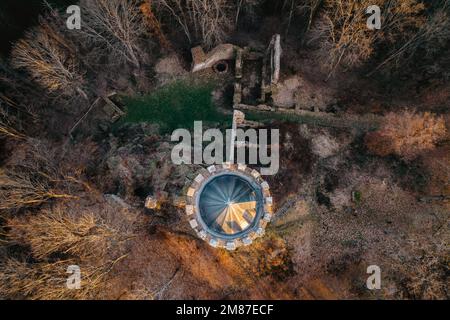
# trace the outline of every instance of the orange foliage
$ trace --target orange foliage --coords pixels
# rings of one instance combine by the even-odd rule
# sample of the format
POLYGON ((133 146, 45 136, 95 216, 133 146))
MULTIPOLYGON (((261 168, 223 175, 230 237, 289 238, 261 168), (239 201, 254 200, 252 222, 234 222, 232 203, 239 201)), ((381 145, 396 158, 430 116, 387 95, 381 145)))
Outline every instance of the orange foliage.
POLYGON ((158 20, 154 14, 151 4, 151 0, 146 0, 140 7, 140 9, 142 13, 145 18, 144 20, 150 31, 150 34, 156 37, 162 47, 166 49, 170 49, 171 47, 170 43, 169 42, 165 36, 162 31, 160 22, 158 20))
POLYGON ((384 122, 378 131, 370 133, 366 136, 365 141, 367 147, 371 153, 381 156, 386 156, 392 154, 398 155, 407 160, 411 160, 424 151, 433 149, 438 141, 443 139, 447 133, 444 118, 440 117, 428 112, 422 114, 418 114, 409 111, 405 111, 400 114, 390 113, 386 116, 384 122))

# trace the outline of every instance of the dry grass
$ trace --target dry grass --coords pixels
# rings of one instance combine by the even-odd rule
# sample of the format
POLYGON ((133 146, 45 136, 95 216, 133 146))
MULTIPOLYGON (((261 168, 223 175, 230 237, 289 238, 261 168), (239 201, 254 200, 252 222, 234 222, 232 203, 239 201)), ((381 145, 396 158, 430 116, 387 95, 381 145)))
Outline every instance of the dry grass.
MULTIPOLYGON (((427 194, 432 195, 442 195, 450 197, 450 145, 448 144, 435 149, 423 155, 422 158, 423 163, 430 177, 430 179, 427 185, 427 194)), ((450 209, 450 201, 448 205, 450 209)))
POLYGON ((448 299, 446 281, 446 272, 448 272, 448 264, 444 257, 425 255, 427 256, 422 257, 420 261, 416 262, 414 269, 406 270, 405 274, 409 275, 406 280, 404 285, 405 287, 405 298, 432 300, 439 300, 448 299))

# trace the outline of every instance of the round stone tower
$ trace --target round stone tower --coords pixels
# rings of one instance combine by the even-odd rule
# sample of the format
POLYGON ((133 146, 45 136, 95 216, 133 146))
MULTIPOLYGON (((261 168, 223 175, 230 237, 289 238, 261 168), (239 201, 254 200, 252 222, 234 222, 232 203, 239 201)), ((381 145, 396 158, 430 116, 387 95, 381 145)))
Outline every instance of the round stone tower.
POLYGON ((272 200, 268 183, 263 180, 259 172, 244 165, 225 164, 212 166, 198 174, 187 192, 186 211, 191 227, 195 230, 199 237, 206 241, 213 247, 234 250, 241 245, 250 245, 254 239, 263 235, 265 228, 272 217, 272 200))

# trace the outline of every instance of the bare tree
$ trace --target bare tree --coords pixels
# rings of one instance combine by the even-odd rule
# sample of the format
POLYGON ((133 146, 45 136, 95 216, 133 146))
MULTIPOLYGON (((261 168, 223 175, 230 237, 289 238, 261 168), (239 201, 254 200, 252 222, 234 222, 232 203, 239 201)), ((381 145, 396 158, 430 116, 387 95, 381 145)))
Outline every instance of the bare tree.
MULTIPOLYGON (((166 12, 179 24, 190 43, 197 41, 201 41, 204 45, 210 48, 218 43, 223 42, 229 33, 234 27, 235 21, 240 16, 236 9, 236 5, 226 0, 156 0, 155 3, 159 8, 166 12)), ((238 8, 242 8, 242 2, 238 3, 238 8)))
POLYGON ((83 284, 79 290, 69 290, 66 285, 67 281, 67 268, 71 265, 80 265, 79 261, 75 259, 61 260, 54 262, 50 262, 46 261, 32 264, 27 262, 9 257, 7 257, 0 262, 0 293, 2 297, 7 297, 13 299, 56 300, 71 299, 92 299, 96 298, 100 290, 105 290, 106 277, 111 268, 112 262, 101 266, 93 266, 89 264, 81 265, 83 272, 83 284))
POLYGON ((317 44, 319 48, 319 55, 326 63, 329 70, 329 78, 340 65, 349 68, 356 67, 361 65, 372 57, 377 45, 383 42, 394 42, 401 38, 405 38, 425 22, 421 14, 424 9, 424 5, 416 0, 364 0, 360 1, 338 0, 325 0, 323 4, 323 10, 312 27, 309 36, 308 44, 317 44), (377 32, 368 29, 366 23, 367 19, 366 10, 370 5, 377 5, 381 7, 383 12, 383 29, 377 32))
POLYGON ((71 96, 77 93, 87 99, 87 96, 83 89, 84 80, 79 68, 79 64, 74 49, 61 40, 62 38, 55 29, 51 28, 45 20, 41 20, 40 25, 26 33, 25 37, 17 42, 14 46, 12 52, 12 65, 17 68, 22 68, 26 69, 35 81, 50 92, 67 96, 71 96))
POLYGON ((11 170, 0 170, 0 210, 10 210, 36 206, 52 199, 76 199, 77 197, 71 195, 60 191, 52 187, 52 182, 57 182, 46 174, 42 172, 30 172, 26 170, 19 172, 11 170))
POLYGON ((145 31, 145 26, 142 14, 139 8, 140 1, 136 0, 82 0, 80 4, 83 8, 83 26, 81 31, 89 42, 95 46, 99 45, 109 51, 113 56, 114 61, 119 62, 129 62, 137 68, 140 68, 140 54, 139 41, 141 36, 145 31))
POLYGON ((366 1, 358 2, 342 0, 332 0, 324 2, 324 10, 315 23, 309 35, 309 43, 318 43, 320 47, 319 54, 330 70, 329 77, 341 63, 348 67, 358 66, 372 55, 373 45, 376 34, 367 30, 365 15, 366 1))
POLYGON ((117 249, 118 244, 130 237, 130 234, 123 233, 114 226, 109 223, 97 213, 86 212, 58 206, 51 210, 46 210, 40 214, 30 216, 26 219, 20 218, 9 219, 7 224, 10 229, 9 238, 16 242, 29 244, 34 257, 38 259, 44 259, 54 253, 63 253, 83 259, 99 259, 107 256, 109 250, 117 249))
POLYGON ((237 27, 242 15, 245 14, 250 20, 254 20, 255 16, 256 16, 255 9, 257 7, 264 1, 262 0, 236 0, 235 15, 235 27, 237 27))
MULTIPOLYGON (((427 19, 421 18, 410 19, 409 25, 414 27, 415 32, 407 32, 404 25, 400 24, 396 21, 395 16, 386 16, 386 28, 391 30, 388 40, 392 49, 387 56, 369 75, 385 67, 400 67, 410 63, 420 49, 423 48, 426 55, 430 55, 450 41, 450 0, 436 1, 436 9, 427 19), (401 35, 404 33, 408 34, 406 41, 402 41, 395 35, 401 35)), ((416 11, 424 8, 419 3, 416 7, 416 11)), ((391 10, 396 10, 393 8, 387 8, 391 10)))
POLYGON ((33 257, 33 262, 29 263, 9 256, 4 258, 0 256, 0 296, 11 298, 52 299, 93 299, 105 294, 107 280, 115 276, 109 273, 118 262, 126 258, 129 247, 129 241, 135 236, 137 213, 132 213, 126 209, 119 209, 114 206, 108 206, 103 197, 95 199, 98 206, 92 210, 86 208, 86 204, 78 202, 72 202, 58 205, 49 209, 8 218, 6 224, 9 228, 6 234, 6 241, 10 244, 20 244, 30 248, 30 253, 33 257), (79 265, 82 271, 82 286, 80 290, 68 290, 65 284, 67 280, 66 270, 69 265, 79 265))
MULTIPOLYGON (((291 24, 291 21, 295 15, 299 15, 303 17, 306 21, 304 28, 304 32, 302 33, 307 33, 310 29, 318 13, 320 8, 324 1, 325 0, 285 0, 288 4, 290 1, 289 10, 289 14, 286 33, 287 35, 289 32, 289 28, 291 24)), ((303 38, 303 42, 306 40, 303 38)))
POLYGON ((26 115, 36 121, 37 116, 34 107, 45 103, 45 99, 42 100, 43 92, 38 90, 35 85, 13 68, 5 61, 0 58, 0 85, 5 92, 0 92, 0 116, 4 119, 13 113, 16 114, 26 115), (36 99, 38 97, 41 99, 36 99))
POLYGON ((25 140, 27 137, 23 134, 14 129, 12 126, 1 119, 2 118, 0 114, 0 137, 6 137, 19 140, 25 140))
POLYGON ((28 120, 29 122, 33 122, 36 118, 35 114, 31 113, 28 108, 22 106, 17 104, 11 99, 4 94, 0 92, 0 137, 23 141, 27 140, 28 137, 22 132, 23 128, 22 121, 24 119, 28 120))

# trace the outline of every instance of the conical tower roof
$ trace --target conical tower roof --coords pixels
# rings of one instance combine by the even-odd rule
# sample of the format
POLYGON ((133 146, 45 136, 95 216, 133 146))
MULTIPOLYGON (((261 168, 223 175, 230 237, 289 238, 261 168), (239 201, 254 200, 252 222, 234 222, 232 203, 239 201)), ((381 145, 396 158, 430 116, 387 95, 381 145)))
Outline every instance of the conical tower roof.
POLYGON ((201 215, 206 224, 211 228, 217 232, 228 235, 232 235, 243 231, 250 227, 256 215, 257 205, 255 190, 246 180, 236 175, 223 175, 213 180, 206 185, 202 192, 200 199, 200 205, 201 215))

